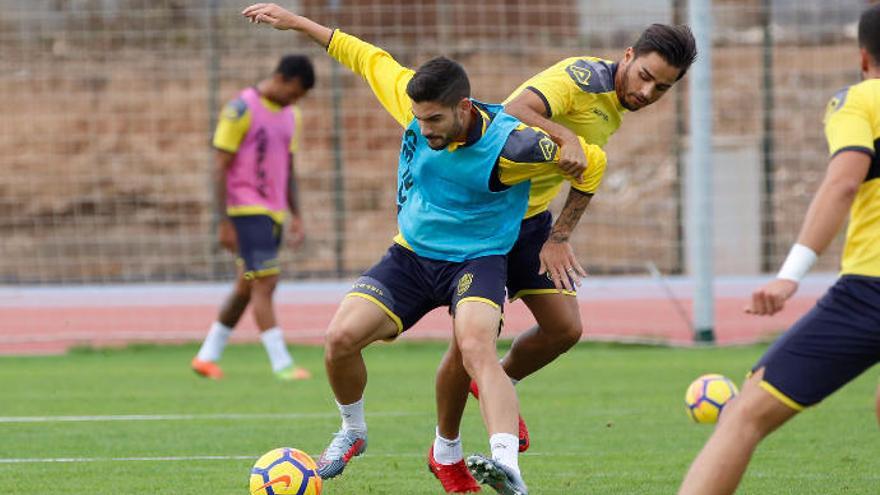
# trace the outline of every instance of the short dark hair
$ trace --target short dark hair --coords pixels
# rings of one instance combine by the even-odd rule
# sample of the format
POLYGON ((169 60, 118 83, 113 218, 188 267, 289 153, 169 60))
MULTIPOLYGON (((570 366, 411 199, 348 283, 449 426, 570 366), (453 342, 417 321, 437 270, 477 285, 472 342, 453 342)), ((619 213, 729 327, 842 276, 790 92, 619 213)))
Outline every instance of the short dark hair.
POLYGON ((281 58, 275 71, 288 81, 294 78, 299 78, 301 84, 304 90, 309 90, 314 86, 315 80, 314 69, 310 59, 306 55, 293 54, 287 55, 281 58))
POLYGON ((876 4, 865 9, 861 15, 859 23, 858 34, 859 45, 864 48, 873 59, 875 63, 880 63, 880 4, 876 4))
POLYGON ((468 76, 465 70, 459 63, 445 57, 436 57, 426 62, 418 68, 414 75, 407 85, 406 91, 408 96, 415 102, 438 102, 450 107, 455 105, 461 100, 470 96, 470 85, 468 76))
POLYGON ((633 46, 634 53, 636 57, 654 52, 661 56, 667 63, 680 70, 677 80, 681 79, 695 60, 697 55, 696 43, 690 28, 686 25, 677 25, 653 24, 645 29, 633 46))

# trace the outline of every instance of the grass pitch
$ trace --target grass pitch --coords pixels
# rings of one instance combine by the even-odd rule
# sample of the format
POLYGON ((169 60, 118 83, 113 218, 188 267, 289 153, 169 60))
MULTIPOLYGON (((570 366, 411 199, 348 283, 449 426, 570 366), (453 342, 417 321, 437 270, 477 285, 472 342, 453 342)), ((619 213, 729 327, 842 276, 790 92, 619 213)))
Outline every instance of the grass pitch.
MULTIPOLYGON (((295 348, 297 361, 317 372, 315 380, 282 384, 271 377, 263 350, 257 346, 229 347, 222 363, 228 377, 218 383, 198 378, 188 368, 196 346, 146 347, 117 350, 80 350, 61 357, 0 357, 0 494, 246 494, 249 468, 258 455, 278 446, 293 446, 317 456, 340 423, 324 373, 321 348, 295 348)), ((738 383, 765 348, 679 349, 583 343, 548 368, 517 385, 523 412, 532 433, 532 448, 519 460, 532 494, 674 494, 686 468, 712 430, 710 426, 692 424, 684 411, 683 394, 690 381, 706 371, 726 374, 738 383)), ((425 456, 434 434, 433 374, 445 347, 442 343, 401 343, 371 346, 365 354, 370 374, 366 402, 370 439, 368 453, 352 462, 342 477, 326 482, 324 494, 443 494, 425 466, 425 456)), ((875 368, 817 408, 805 412, 760 446, 741 488, 742 494, 875 494, 880 492, 880 441, 873 406, 877 376, 875 368)), ((476 402, 470 400, 462 432, 466 453, 489 450, 476 402)))

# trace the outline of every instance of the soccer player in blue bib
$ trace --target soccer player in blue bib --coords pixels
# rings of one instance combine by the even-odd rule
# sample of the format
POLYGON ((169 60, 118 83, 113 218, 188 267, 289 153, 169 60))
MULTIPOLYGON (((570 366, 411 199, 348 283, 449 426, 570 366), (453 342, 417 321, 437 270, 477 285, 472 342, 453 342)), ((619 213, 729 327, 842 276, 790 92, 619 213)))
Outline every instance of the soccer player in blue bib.
MULTIPOLYGON (((560 168, 569 175, 578 176, 590 165, 579 144, 581 140, 603 147, 619 128, 625 115, 655 103, 684 77, 696 56, 696 44, 689 27, 654 24, 646 29, 617 62, 588 56, 567 57, 522 83, 505 101, 505 110, 525 123, 545 130, 560 147, 560 168)), ((561 189, 564 176, 555 172, 531 179, 529 207, 523 219, 519 237, 508 257, 508 276, 507 289, 510 300, 521 299, 534 316, 537 325, 519 334, 502 360, 504 370, 514 383, 536 372, 567 351, 580 340, 583 331, 576 291, 584 272, 567 240, 589 204, 595 189, 572 188, 558 217, 554 222, 548 208, 561 189)), ((438 405, 438 434, 434 444, 434 453, 438 459, 450 457, 448 446, 458 438, 460 422, 466 404, 468 381, 472 393, 478 397, 479 388, 458 365, 458 352, 453 341, 437 375, 438 405)), ((524 419, 519 419, 519 446, 521 453, 529 447, 529 435, 524 419)))
MULTIPOLYGON (((518 405, 515 391, 496 357, 495 341, 500 323, 506 280, 506 257, 517 238, 528 203, 529 179, 558 170, 559 148, 545 132, 527 126, 504 112, 501 106, 472 101, 467 75, 459 64, 440 56, 427 62, 416 71, 400 66, 387 52, 340 31, 330 29, 272 4, 256 4, 244 10, 244 16, 280 29, 301 31, 326 48, 329 55, 364 78, 384 107, 404 129, 399 158, 397 200, 399 233, 384 258, 357 280, 334 316, 326 335, 325 365, 342 417, 342 426, 318 461, 320 474, 324 479, 340 475, 349 460, 366 450, 367 438, 363 397, 367 376, 361 350, 376 340, 395 338, 434 308, 448 305, 454 319, 454 337, 465 369, 483 391, 482 412, 490 438, 492 457, 470 456, 466 465, 475 478, 506 495, 524 495, 528 491, 519 472, 517 426, 518 405)), ((602 149, 580 141, 592 164, 587 173, 572 179, 572 187, 589 188, 598 179, 590 175, 594 169, 601 176, 606 161, 602 149)), ((456 491, 475 491, 480 488, 474 484, 456 491)), ((454 469, 465 470, 463 460, 454 469)), ((462 480, 474 483, 470 475, 462 480)))
POLYGON ((829 101, 825 118, 825 131, 831 157, 825 177, 811 203, 798 238, 775 279, 754 292, 746 311, 756 315, 772 315, 781 310, 817 257, 832 241, 849 214, 849 221, 841 264, 841 276, 815 306, 776 341, 754 367, 739 396, 726 407, 716 429, 687 473, 679 493, 683 495, 716 495, 734 493, 759 442, 805 408, 817 404, 880 360, 880 194, 880 4, 864 10, 860 19, 858 33, 863 81, 839 92, 829 101))

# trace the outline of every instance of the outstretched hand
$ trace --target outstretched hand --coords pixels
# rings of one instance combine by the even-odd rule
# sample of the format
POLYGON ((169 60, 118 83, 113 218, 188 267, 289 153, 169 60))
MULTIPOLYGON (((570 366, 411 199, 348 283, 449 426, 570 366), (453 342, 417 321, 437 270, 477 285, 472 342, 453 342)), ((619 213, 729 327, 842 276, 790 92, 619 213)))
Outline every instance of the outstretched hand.
POLYGON ((258 3, 245 8, 241 14, 248 18, 251 22, 267 24, 278 30, 286 30, 295 29, 298 16, 287 10, 275 4, 269 3, 258 3))

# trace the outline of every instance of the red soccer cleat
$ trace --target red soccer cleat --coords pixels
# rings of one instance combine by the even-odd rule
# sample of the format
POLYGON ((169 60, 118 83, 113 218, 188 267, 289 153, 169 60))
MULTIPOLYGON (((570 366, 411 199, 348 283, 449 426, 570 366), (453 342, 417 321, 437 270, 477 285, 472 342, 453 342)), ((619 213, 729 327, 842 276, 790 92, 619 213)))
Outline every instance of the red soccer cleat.
POLYGON ((444 489, 448 493, 471 493, 480 492, 481 488, 466 466, 463 459, 453 464, 449 465, 440 464, 434 459, 433 452, 433 443, 429 449, 428 458, 428 467, 430 471, 440 482, 444 489))
MULTIPOLYGON (((521 453, 526 451, 530 446, 529 432, 526 424, 521 415, 518 417, 519 425, 519 452, 521 453)), ((472 380, 470 383, 470 392, 475 398, 479 399, 479 391, 476 382, 472 380)))
POLYGON ((194 372, 207 378, 218 380, 223 377, 223 373, 220 367, 215 362, 200 360, 197 358, 193 358, 191 365, 194 372))

